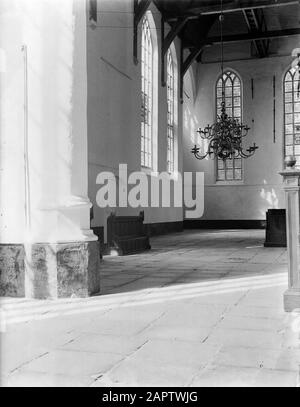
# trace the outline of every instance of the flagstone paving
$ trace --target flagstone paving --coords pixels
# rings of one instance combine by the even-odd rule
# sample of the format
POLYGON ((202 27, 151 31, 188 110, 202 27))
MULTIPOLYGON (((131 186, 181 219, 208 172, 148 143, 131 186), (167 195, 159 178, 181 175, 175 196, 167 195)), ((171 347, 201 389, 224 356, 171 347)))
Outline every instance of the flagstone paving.
POLYGON ((151 238, 152 250, 141 254, 122 257, 104 257, 101 267, 101 295, 86 299, 74 298, 55 300, 36 300, 9 298, 1 298, 0 386, 247 386, 299 386, 300 345, 299 336, 299 313, 288 314, 283 312, 283 293, 287 286, 287 261, 285 248, 263 248, 264 230, 244 230, 212 231, 190 231, 151 238))

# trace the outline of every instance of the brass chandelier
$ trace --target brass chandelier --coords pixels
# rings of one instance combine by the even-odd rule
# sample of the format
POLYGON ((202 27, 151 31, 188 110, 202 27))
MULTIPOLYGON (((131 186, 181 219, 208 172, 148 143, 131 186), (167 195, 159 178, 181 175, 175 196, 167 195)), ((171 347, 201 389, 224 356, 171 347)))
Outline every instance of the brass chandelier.
POLYGON ((250 128, 239 121, 239 120, 227 115, 225 104, 225 85, 223 76, 224 72, 223 59, 224 61, 223 40, 223 22, 224 18, 223 9, 223 1, 221 0, 221 13, 219 18, 221 30, 221 60, 222 82, 222 91, 221 114, 217 116, 216 123, 207 126, 203 129, 199 128, 197 131, 202 139, 208 141, 208 145, 206 153, 202 154, 200 152, 200 147, 194 146, 191 151, 197 159, 202 160, 208 156, 211 158, 217 157, 223 160, 235 158, 247 158, 253 155, 258 147, 255 143, 246 150, 244 152, 242 145, 242 139, 246 137, 250 128))

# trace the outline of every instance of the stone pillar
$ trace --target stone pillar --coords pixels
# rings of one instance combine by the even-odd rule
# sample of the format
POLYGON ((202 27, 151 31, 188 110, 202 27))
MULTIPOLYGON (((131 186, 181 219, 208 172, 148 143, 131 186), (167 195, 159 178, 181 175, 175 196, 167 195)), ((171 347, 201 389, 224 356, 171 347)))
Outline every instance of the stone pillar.
POLYGON ((0 176, 0 212, 0 295, 13 295, 40 298, 68 297, 72 295, 85 296, 99 291, 99 254, 97 238, 90 229, 90 202, 87 196, 87 75, 86 52, 86 0, 44 0, 34 1, 12 0, 1 2, 0 19, 0 45, 7 57, 6 72, 1 75, 1 100, 0 121, 1 125, 0 146, 1 160, 5 167, 0 176))
POLYGON ((289 169, 279 173, 283 176, 284 182, 284 187, 286 199, 286 213, 287 235, 288 265, 288 270, 289 284, 288 289, 284 294, 284 307, 285 311, 292 311, 297 308, 300 308, 300 261, 299 238, 300 226, 299 228, 300 197, 299 193, 300 189, 300 170, 289 169))

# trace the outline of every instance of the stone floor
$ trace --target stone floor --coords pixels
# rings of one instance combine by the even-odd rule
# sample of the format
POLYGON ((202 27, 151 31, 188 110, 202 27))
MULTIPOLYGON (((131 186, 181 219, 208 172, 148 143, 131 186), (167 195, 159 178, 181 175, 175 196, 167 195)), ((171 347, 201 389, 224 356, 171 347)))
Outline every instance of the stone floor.
POLYGON ((287 285, 286 251, 282 248, 263 248, 264 230, 232 230, 228 231, 192 231, 152 238, 152 250, 143 254, 121 257, 104 257, 101 271, 102 295, 85 299, 75 298, 51 301, 45 301, 5 298, 1 298, 1 352, 0 369, 2 386, 251 386, 299 386, 300 345, 299 336, 300 324, 297 314, 284 314, 282 304, 282 297, 287 285))

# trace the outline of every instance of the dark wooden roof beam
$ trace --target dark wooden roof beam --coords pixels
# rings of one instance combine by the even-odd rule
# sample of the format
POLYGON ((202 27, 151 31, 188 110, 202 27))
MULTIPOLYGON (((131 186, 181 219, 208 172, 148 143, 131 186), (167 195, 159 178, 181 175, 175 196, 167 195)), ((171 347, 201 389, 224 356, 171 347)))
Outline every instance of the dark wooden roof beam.
POLYGON ((182 73, 181 71, 182 77, 183 77, 191 65, 201 53, 203 51, 204 47, 205 46, 200 46, 202 47, 196 48, 192 51, 191 52, 183 63, 182 68, 182 73))
MULTIPOLYGON (((295 5, 299 5, 300 1, 298 0, 238 0, 223 4, 223 13, 240 12, 247 9, 261 9, 273 7, 277 7, 295 5)), ((186 8, 186 13, 180 17, 186 17, 190 19, 198 18, 201 15, 220 14, 221 12, 220 4, 216 4, 218 5, 203 6, 186 8)), ((179 17, 176 15, 170 15, 165 19, 168 21, 174 21, 179 17)))
POLYGON ((165 55, 167 52, 171 44, 182 29, 185 25, 188 19, 186 18, 178 18, 175 24, 168 33, 166 37, 163 42, 163 54, 165 55))
POLYGON ((178 18, 177 22, 171 26, 171 28, 166 37, 165 38, 164 29, 164 19, 162 16, 161 23, 161 36, 162 40, 161 51, 161 84, 162 86, 166 86, 165 75, 165 57, 167 53, 170 46, 176 37, 184 27, 187 21, 187 19, 183 18, 178 18))
MULTIPOLYGON (((265 22, 263 9, 258 10, 256 9, 244 9, 243 13, 248 29, 249 33, 263 32, 267 31, 266 23, 265 22)), ((256 40, 252 42, 256 50, 257 55, 261 58, 266 57, 268 52, 267 45, 265 40, 256 40)))
MULTIPOLYGON (((223 43, 230 43, 250 41, 259 40, 266 40, 275 38, 290 37, 288 36, 300 35, 300 28, 291 28, 287 29, 262 32, 241 34, 227 35, 223 36, 223 43)), ((208 37, 200 43, 204 46, 220 44, 221 42, 221 37, 208 37)), ((185 43, 184 46, 186 48, 195 48, 194 44, 185 43)), ((201 45, 199 45, 197 48, 201 45)))

